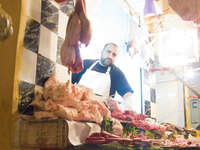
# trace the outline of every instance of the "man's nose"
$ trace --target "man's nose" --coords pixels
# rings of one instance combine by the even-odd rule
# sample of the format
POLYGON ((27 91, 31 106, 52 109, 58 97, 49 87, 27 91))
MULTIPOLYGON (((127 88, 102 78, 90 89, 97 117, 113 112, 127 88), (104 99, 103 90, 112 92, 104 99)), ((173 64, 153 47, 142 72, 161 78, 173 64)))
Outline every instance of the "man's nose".
POLYGON ((111 53, 109 53, 108 57, 112 59, 113 58, 113 54, 111 53))

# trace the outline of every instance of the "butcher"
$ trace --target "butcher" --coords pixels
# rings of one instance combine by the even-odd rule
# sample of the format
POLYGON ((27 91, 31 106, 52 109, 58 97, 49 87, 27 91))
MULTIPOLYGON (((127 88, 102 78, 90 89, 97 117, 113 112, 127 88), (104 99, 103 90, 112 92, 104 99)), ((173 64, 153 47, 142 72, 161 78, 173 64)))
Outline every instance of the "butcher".
POLYGON ((72 76, 72 82, 73 84, 78 83, 92 89, 95 94, 106 97, 107 98, 114 98, 116 92, 124 99, 123 103, 123 107, 126 107, 126 109, 132 109, 131 104, 133 100, 132 98, 133 92, 133 91, 126 78, 123 72, 116 66, 114 64, 118 51, 118 46, 114 43, 106 43, 101 53, 101 58, 97 60, 87 59, 83 61, 84 69, 79 73, 73 73, 72 76))

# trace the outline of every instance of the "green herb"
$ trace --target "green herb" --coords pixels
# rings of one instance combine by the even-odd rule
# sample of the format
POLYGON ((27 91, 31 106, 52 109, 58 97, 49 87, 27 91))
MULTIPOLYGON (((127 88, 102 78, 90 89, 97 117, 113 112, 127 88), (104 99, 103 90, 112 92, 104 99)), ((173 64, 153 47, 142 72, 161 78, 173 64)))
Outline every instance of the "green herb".
POLYGON ((154 130, 145 130, 145 131, 144 135, 149 139, 161 139, 162 137, 162 135, 158 133, 154 130))
POLYGON ((168 140, 169 139, 175 140, 176 138, 175 134, 171 134, 168 136, 168 140))
POLYGON ((148 139, 155 139, 155 133, 154 133, 150 131, 146 130, 144 134, 148 139))
POLYGON ((128 137, 129 136, 133 134, 138 134, 139 132, 136 128, 136 127, 128 125, 130 124, 125 124, 124 126, 123 124, 123 132, 124 136, 128 137))
POLYGON ((112 131, 112 121, 107 118, 109 117, 104 117, 104 118, 101 124, 101 129, 102 131, 106 131, 111 133, 112 131))

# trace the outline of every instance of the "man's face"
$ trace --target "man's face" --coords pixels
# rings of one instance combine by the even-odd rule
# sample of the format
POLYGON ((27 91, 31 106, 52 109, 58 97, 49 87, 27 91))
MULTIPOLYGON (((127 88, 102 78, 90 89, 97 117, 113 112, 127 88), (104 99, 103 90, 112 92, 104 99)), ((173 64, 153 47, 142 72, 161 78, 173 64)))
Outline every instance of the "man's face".
POLYGON ((115 59, 117 55, 118 48, 116 46, 112 45, 108 45, 103 51, 101 57, 101 63, 106 66, 109 66, 114 63, 115 59))

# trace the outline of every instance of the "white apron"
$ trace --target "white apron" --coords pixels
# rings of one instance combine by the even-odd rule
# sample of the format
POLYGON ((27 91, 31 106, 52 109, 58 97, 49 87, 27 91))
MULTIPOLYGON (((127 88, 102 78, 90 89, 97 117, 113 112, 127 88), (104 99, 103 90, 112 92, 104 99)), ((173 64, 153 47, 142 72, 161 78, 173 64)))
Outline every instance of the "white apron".
POLYGON ((79 84, 80 84, 92 89, 94 93, 105 97, 107 98, 109 97, 111 82, 110 75, 109 73, 111 69, 111 67, 108 67, 107 72, 105 73, 103 73, 92 70, 93 68, 99 61, 97 61, 93 63, 86 71, 82 76, 82 78, 80 80, 79 84))

